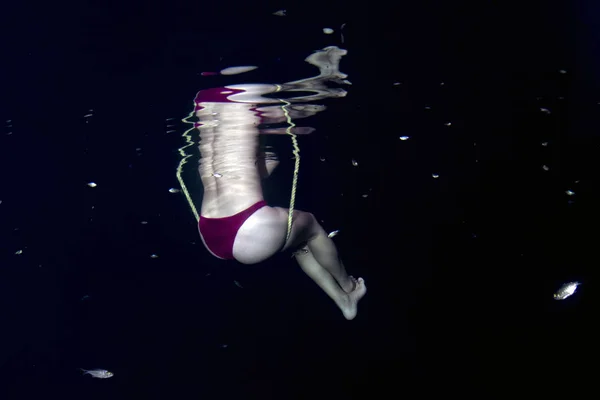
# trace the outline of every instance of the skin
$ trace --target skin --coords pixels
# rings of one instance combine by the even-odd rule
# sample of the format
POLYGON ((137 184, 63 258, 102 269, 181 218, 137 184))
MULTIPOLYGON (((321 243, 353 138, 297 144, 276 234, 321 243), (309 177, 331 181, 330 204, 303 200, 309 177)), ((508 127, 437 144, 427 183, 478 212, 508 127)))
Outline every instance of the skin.
MULTIPOLYGON (((346 51, 335 48, 327 48, 310 56, 306 60, 322 69, 319 76, 282 85, 237 85, 233 88, 245 92, 228 96, 229 102, 201 102, 197 108, 196 116, 201 123, 198 128, 200 138, 199 147, 201 158, 198 170, 204 189, 201 208, 201 216, 209 218, 221 218, 235 215, 264 199, 261 179, 269 176, 278 164, 276 160, 266 160, 259 149, 259 134, 286 134, 286 128, 259 129, 260 124, 272 124, 309 117, 326 108, 305 102, 330 97, 343 97, 346 92, 340 89, 327 89, 324 83, 330 80, 336 81, 346 77, 337 70, 337 64, 346 51), (278 99, 261 97, 267 93, 272 93, 284 86, 289 91, 311 89, 315 94, 291 99, 285 113, 278 99)), ((257 264, 282 251, 292 250, 301 269, 322 288, 340 309, 346 319, 351 320, 356 316, 358 301, 367 293, 363 278, 355 279, 348 275, 334 244, 312 213, 294 209, 290 238, 286 240, 289 212, 287 208, 265 206, 250 216, 239 229, 233 245, 233 256, 239 262, 245 264, 257 264)), ((312 133, 312 128, 294 127, 293 132, 299 135, 312 133)))

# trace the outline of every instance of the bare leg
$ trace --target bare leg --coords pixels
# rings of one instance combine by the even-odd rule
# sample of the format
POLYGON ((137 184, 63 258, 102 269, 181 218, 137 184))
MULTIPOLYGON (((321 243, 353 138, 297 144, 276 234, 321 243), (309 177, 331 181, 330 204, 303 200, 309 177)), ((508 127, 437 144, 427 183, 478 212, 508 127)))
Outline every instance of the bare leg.
POLYGON ((355 287, 352 280, 347 273, 338 253, 337 249, 332 239, 328 237, 322 226, 318 225, 317 231, 316 235, 307 242, 307 246, 315 260, 332 275, 342 289, 347 293, 351 291, 355 287))
MULTIPOLYGON (((291 234, 282 251, 296 249, 301 246, 300 250, 295 252, 296 259, 303 271, 320 286, 342 311, 345 317, 350 320, 356 316, 358 302, 366 293, 366 287, 361 277, 357 280, 347 274, 344 266, 339 257, 338 252, 334 243, 312 214, 295 209, 291 234)), ((287 220, 289 209, 276 208, 280 213, 282 219, 287 220)))
POLYGON ((333 300, 343 313, 344 317, 350 321, 357 315, 357 303, 366 293, 366 287, 361 277, 353 284, 351 278, 348 278, 353 289, 347 294, 338 284, 330 272, 321 265, 315 258, 309 248, 304 248, 296 253, 295 257, 302 270, 321 287, 329 297, 333 300))

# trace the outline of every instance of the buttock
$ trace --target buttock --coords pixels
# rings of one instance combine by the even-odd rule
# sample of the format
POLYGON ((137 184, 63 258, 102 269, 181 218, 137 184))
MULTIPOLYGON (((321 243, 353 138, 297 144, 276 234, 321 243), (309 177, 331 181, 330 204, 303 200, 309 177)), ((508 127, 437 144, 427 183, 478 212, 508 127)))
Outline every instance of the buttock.
POLYGON ((205 246, 212 254, 219 258, 229 260, 234 259, 233 252, 233 246, 238 232, 240 228, 249 217, 261 208, 267 205, 265 201, 261 200, 248 208, 234 215, 221 218, 208 218, 200 216, 198 224, 199 232, 205 246))

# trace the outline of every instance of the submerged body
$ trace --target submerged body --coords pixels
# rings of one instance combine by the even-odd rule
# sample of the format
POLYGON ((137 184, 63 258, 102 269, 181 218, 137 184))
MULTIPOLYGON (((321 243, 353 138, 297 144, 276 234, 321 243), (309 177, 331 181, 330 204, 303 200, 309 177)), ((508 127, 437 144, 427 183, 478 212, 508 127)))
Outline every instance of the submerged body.
MULTIPOLYGON (((282 251, 304 249, 296 254, 296 259, 301 267, 336 303, 348 320, 356 316, 358 302, 367 291, 362 279, 355 279, 348 275, 339 257, 334 243, 311 213, 293 210, 291 229, 288 236, 289 209, 268 206, 263 197, 261 176, 272 171, 266 158, 260 157, 259 134, 281 134, 290 133, 286 129, 266 127, 261 129, 266 124, 272 125, 312 115, 326 108, 297 102, 333 97, 343 97, 346 93, 340 89, 327 89, 323 82, 345 78, 337 69, 339 60, 346 51, 336 48, 328 48, 306 59, 322 70, 318 77, 281 85, 237 85, 200 91, 195 100, 195 115, 199 121, 196 126, 200 137, 199 147, 201 158, 198 171, 204 188, 198 228, 204 245, 215 257, 247 264, 259 263, 282 251), (287 85, 287 91, 314 91, 314 95, 291 98, 285 109, 280 100, 262 96, 278 91, 287 85)), ((294 127, 291 131, 296 134, 311 133, 311 128, 294 127)))

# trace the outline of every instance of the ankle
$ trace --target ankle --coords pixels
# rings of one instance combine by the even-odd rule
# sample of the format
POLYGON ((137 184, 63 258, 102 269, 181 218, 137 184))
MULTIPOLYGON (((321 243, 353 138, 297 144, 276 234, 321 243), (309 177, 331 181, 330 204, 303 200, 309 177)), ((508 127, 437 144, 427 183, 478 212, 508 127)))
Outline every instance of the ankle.
POLYGON ((345 293, 351 293, 355 288, 355 284, 353 280, 349 277, 348 277, 345 282, 343 282, 340 286, 345 293))

